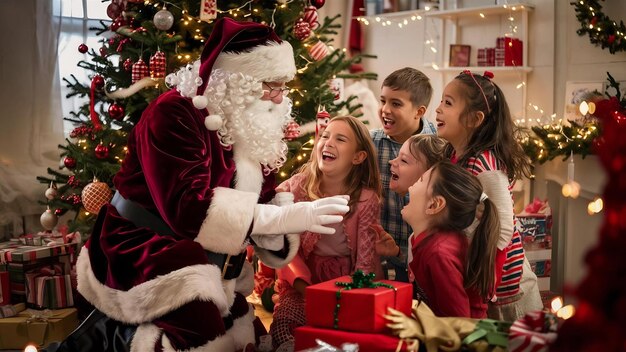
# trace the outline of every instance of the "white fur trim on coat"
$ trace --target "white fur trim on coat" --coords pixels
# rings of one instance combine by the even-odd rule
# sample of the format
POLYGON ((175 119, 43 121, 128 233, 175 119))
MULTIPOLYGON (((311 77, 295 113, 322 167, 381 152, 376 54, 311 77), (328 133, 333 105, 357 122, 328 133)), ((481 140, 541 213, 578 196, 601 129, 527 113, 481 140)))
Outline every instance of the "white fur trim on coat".
POLYGON ((497 245, 498 249, 502 250, 508 246, 511 240, 513 233, 513 215, 514 217, 512 198, 510 191, 508 190, 509 184, 508 178, 506 174, 498 170, 480 172, 477 177, 481 184, 484 192, 495 206, 499 215, 500 227, 500 234, 497 245))
POLYGON ((239 254, 243 249, 243 244, 253 219, 255 207, 258 201, 259 193, 241 191, 229 188, 215 187, 210 207, 208 208, 206 217, 195 240, 197 242, 201 244, 203 248, 218 253, 223 253, 233 255, 239 254))
POLYGON ((232 72, 239 72, 253 77, 261 82, 287 82, 292 80, 296 73, 296 68, 292 46, 286 40, 280 43, 270 42, 266 45, 260 45, 256 46, 249 51, 241 52, 222 52, 218 57, 214 65, 214 69, 221 69, 232 72))
POLYGON ((294 258, 298 251, 300 244, 300 234, 287 234, 286 237, 288 242, 289 250, 286 258, 282 259, 266 249, 256 246, 255 247, 255 251, 260 260, 269 267, 277 269, 282 267, 288 264, 294 258))
POLYGON ((153 351, 157 343, 162 335, 162 330, 154 324, 146 323, 138 326, 132 339, 130 349, 131 352, 136 352, 153 351))
POLYGON ((248 343, 255 344, 255 337, 253 321, 255 320, 254 309, 249 303, 249 310, 247 314, 240 317, 234 320, 233 325, 230 329, 226 331, 226 335, 231 337, 235 342, 235 350, 242 350, 248 343))
POLYGON ((77 261, 77 275, 78 291, 91 303, 98 309, 108 316, 123 323, 134 324, 146 323, 177 309, 185 304, 195 300, 209 301, 215 304, 223 316, 229 314, 229 304, 222 283, 220 269, 214 265, 193 265, 174 271, 133 287, 127 291, 117 290, 104 285, 96 278, 92 270, 88 250, 84 246, 77 261))

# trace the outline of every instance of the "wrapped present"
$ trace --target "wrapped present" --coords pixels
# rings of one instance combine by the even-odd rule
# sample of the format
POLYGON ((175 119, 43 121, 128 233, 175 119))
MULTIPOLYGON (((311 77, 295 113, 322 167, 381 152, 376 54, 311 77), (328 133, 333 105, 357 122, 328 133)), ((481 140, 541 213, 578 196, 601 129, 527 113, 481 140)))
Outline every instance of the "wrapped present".
POLYGON ((477 62, 479 67, 480 66, 495 66, 495 48, 480 48, 482 49, 478 49, 477 62))
POLYGON ((52 342, 64 340, 78 325, 77 311, 73 308, 66 309, 37 311, 29 309, 24 310, 12 317, 0 319, 0 349, 17 349, 22 350, 29 344, 35 344, 41 347, 45 347, 52 342))
POLYGON ((73 296, 70 275, 64 273, 60 263, 55 265, 47 266, 36 269, 25 274, 26 282, 26 289, 27 303, 35 307, 53 309, 64 308, 73 306, 73 296))
POLYGON ((510 323, 488 319, 480 320, 462 317, 437 317, 427 305, 423 302, 413 307, 412 314, 408 316, 400 312, 391 309, 390 313, 386 316, 393 333, 406 339, 415 339, 425 346, 424 351, 429 352, 449 351, 484 352, 506 352, 508 341, 508 331, 510 323))
POLYGON ((508 37, 498 37, 496 41, 495 56, 495 66, 523 66, 523 43, 520 39, 516 38, 508 37))
POLYGON ((548 351, 551 344, 556 340, 557 334, 557 318, 553 314, 543 311, 534 311, 528 313, 523 317, 515 321, 510 328, 508 346, 510 352, 519 352, 526 351, 541 352, 548 351))
POLYGON ((23 302, 27 302, 26 277, 26 273, 43 267, 58 264, 56 265, 61 265, 63 274, 69 273, 71 267, 69 254, 57 257, 52 257, 44 258, 38 261, 23 263, 8 263, 7 268, 9 274, 9 278, 11 291, 11 302, 16 303, 23 302))
POLYGON ((10 244, 5 247, 0 247, 0 262, 5 263, 11 263, 16 262, 23 263, 37 261, 46 258, 59 256, 67 254, 77 255, 78 247, 78 243, 74 242, 70 243, 56 244, 57 243, 40 246, 14 245, 12 241, 10 244))
POLYGON ((19 303, 15 305, 10 304, 6 305, 0 306, 0 318, 6 318, 11 317, 17 315, 17 313, 22 311, 25 310, 25 304, 23 303, 19 303))
POLYGON ((316 340, 320 340, 327 344, 335 346, 340 346, 347 343, 358 345, 358 352, 408 351, 417 350, 408 348, 412 341, 402 340, 396 337, 384 334, 374 333, 364 333, 343 331, 305 326, 295 328, 294 336, 295 340, 295 351, 301 351, 310 348, 320 347, 316 340))
POLYGON ((360 270, 351 276, 345 276, 332 280, 306 287, 306 295, 305 310, 307 325, 316 327, 329 328, 351 331, 374 333, 379 333, 386 330, 386 323, 384 316, 389 306, 410 315, 412 300, 412 284, 388 280, 373 281, 374 274, 364 274, 360 270))
POLYGON ((6 305, 10 303, 10 292, 9 275, 8 271, 0 271, 0 306, 6 305))
POLYGON ((41 246, 42 244, 42 236, 40 235, 26 234, 18 237, 19 240, 21 244, 25 245, 34 246, 41 246))
POLYGON ((551 209, 547 201, 542 201, 536 197, 531 203, 526 206, 523 212, 516 216, 516 230, 520 233, 525 249, 529 250, 536 249, 550 249, 552 242, 551 238, 552 220, 551 209))

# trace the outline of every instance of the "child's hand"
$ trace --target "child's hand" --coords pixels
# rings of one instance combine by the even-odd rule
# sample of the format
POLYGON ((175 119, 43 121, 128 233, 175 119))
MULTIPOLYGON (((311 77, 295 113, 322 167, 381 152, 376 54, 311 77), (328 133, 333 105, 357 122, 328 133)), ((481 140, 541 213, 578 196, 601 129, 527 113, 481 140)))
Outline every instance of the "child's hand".
POLYGON ((385 231, 380 224, 375 224, 370 226, 370 229, 374 231, 377 235, 377 240, 375 246, 376 253, 381 256, 396 256, 399 254, 400 250, 399 246, 396 245, 395 241, 391 235, 385 231))

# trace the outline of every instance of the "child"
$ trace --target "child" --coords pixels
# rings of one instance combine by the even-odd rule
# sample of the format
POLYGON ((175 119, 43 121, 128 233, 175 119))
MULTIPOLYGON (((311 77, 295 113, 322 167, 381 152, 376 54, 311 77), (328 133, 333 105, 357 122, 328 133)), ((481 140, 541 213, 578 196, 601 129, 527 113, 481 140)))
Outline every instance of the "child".
POLYGON ((498 215, 493 203, 486 197, 478 180, 462 168, 447 161, 442 161, 426 171, 409 190, 410 201, 402 210, 402 218, 408 222, 415 231, 410 238, 412 258, 408 263, 416 281, 423 289, 428 301, 428 305, 437 316, 485 318, 487 307, 486 302, 493 292, 495 278, 494 265, 499 228, 498 215), (480 222, 470 240, 463 232, 475 219, 479 204, 484 206, 480 222))
MULTIPOLYGON (((390 176, 389 189, 403 197, 407 194, 408 188, 414 184, 422 175, 427 170, 444 158, 445 141, 435 135, 414 135, 403 143, 396 158, 389 161, 390 167, 390 176)), ((376 245, 376 250, 378 255, 385 256, 400 257, 402 253, 400 248, 395 242, 393 236, 385 232, 383 228, 379 226, 372 227, 378 234, 379 239, 376 245)))
MULTIPOLYGON (((383 128, 371 131, 371 136, 377 151, 383 192, 383 204, 381 214, 381 222, 383 227, 388 233, 392 234, 404 253, 406 253, 408 236, 411 232, 410 227, 401 220, 400 211, 407 201, 405 197, 389 191, 389 186, 391 177, 389 161, 397 157, 399 150, 404 142, 411 136, 417 134, 436 134, 435 126, 424 117, 428 105, 432 96, 432 89, 428 77, 418 70, 407 67, 395 71, 385 78, 381 88, 380 107, 378 112, 383 128)), ((389 257, 385 259, 394 275, 396 280, 408 282, 406 258, 389 257)))
POLYGON ((318 199, 330 195, 349 195, 350 210, 342 223, 335 226, 336 231, 334 235, 324 236, 310 232, 304 232, 301 236, 300 248, 295 258, 288 266, 278 270, 277 289, 279 296, 270 330, 275 346, 292 343, 294 327, 305 325, 304 306, 305 286, 351 274, 358 269, 368 272, 375 272, 378 279, 382 278, 382 270, 379 259, 375 252, 376 234, 369 230, 370 225, 379 222, 380 200, 380 179, 376 162, 376 154, 366 126, 356 118, 350 116, 334 117, 321 135, 310 161, 301 168, 300 172, 278 186, 277 192, 293 192, 295 202, 318 199))
POLYGON ((523 316, 526 311, 542 309, 542 304, 537 285, 537 279, 526 260, 519 233, 514 230, 515 221, 513 211, 511 188, 516 178, 529 174, 529 162, 521 147, 515 139, 514 128, 507 102, 501 90, 492 80, 494 74, 487 72, 483 75, 475 75, 465 70, 444 88, 442 100, 436 111, 437 118, 438 135, 449 142, 446 153, 452 161, 464 167, 477 176, 487 194, 498 210, 501 228, 497 246, 496 266, 497 286, 493 304, 489 308, 489 316, 495 319, 513 321, 523 316))

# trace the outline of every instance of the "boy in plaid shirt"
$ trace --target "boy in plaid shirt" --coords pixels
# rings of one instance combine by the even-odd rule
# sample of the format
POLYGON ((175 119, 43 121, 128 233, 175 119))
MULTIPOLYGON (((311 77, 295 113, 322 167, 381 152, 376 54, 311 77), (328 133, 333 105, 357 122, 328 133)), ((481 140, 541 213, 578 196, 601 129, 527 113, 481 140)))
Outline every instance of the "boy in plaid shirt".
POLYGON ((403 221, 400 211, 408 202, 408 195, 401 196, 390 190, 389 185, 391 175, 389 161, 396 158, 403 143, 411 136, 417 134, 436 134, 436 127, 423 116, 432 97, 432 88, 428 77, 418 70, 407 67, 395 71, 385 78, 382 85, 378 115, 383 127, 370 131, 378 156, 378 162, 383 191, 383 204, 381 214, 381 224, 386 232, 392 235, 400 250, 396 257, 383 257, 382 261, 386 263, 385 277, 401 281, 408 282, 408 273, 405 253, 408 253, 408 238, 412 231, 409 225, 403 221), (390 276, 391 272, 396 273, 390 276))

